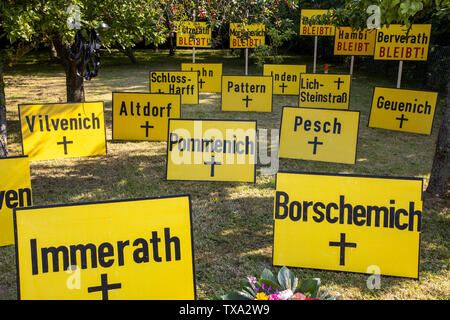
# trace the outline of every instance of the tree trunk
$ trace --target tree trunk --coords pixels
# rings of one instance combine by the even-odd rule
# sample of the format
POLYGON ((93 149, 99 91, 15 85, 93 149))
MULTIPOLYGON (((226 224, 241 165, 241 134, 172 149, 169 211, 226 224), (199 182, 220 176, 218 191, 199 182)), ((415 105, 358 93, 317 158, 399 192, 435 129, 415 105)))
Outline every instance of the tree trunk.
POLYGON ((429 183, 426 192, 432 196, 449 197, 450 173, 450 159, 449 155, 450 149, 450 81, 447 84, 447 89, 446 106, 443 106, 443 121, 440 127, 436 144, 435 154, 434 156, 429 183))
POLYGON ((175 47, 173 42, 174 36, 173 32, 171 32, 169 38, 169 56, 174 56, 175 54, 175 47))
POLYGON ((130 61, 134 64, 138 64, 138 60, 137 60, 131 47, 128 47, 124 49, 123 48, 119 46, 119 51, 120 51, 129 57, 130 61))
POLYGON ((49 45, 50 62, 52 63, 56 63, 60 61, 59 60, 57 52, 54 44, 52 40, 50 40, 49 45))
POLYGON ((77 67, 75 61, 69 61, 71 62, 64 66, 66 75, 66 86, 67 102, 85 102, 84 82, 84 78, 77 75, 77 67))
POLYGON ((84 78, 77 75, 77 68, 76 61, 70 57, 70 45, 68 42, 64 41, 58 36, 53 38, 53 42, 61 63, 64 68, 66 76, 66 90, 67 102, 85 102, 84 82, 84 78))
POLYGON ((0 64, 0 157, 7 157, 8 155, 7 144, 7 127, 6 110, 6 106, 5 87, 3 75, 4 66, 0 64))

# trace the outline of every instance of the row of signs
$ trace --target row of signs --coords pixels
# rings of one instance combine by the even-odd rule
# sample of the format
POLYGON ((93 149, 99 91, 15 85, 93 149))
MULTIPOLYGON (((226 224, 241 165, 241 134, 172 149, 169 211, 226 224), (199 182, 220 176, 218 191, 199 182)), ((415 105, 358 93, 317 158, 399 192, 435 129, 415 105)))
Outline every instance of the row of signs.
MULTIPOLYGON (((300 18, 300 35, 307 36, 334 36, 334 55, 364 55, 373 56, 377 60, 403 60, 426 61, 428 56, 431 30, 431 24, 413 24, 409 29, 404 25, 394 24, 377 29, 353 29, 349 27, 336 27, 332 25, 306 24, 300 18)), ((229 32, 230 38, 230 48, 254 48, 265 43, 265 24, 253 24, 231 23, 229 32)), ((177 45, 181 47, 211 47, 211 27, 205 22, 182 22, 177 31, 177 45)), ((321 15, 326 14, 329 10, 315 10, 303 9, 300 16, 310 18, 321 15)))
MULTIPOLYGON (((221 76, 222 96, 221 103, 222 111, 245 111, 272 112, 272 97, 275 90, 274 84, 278 76, 288 82, 296 77, 299 84, 299 104, 293 108, 284 107, 281 122, 280 157, 307 159, 314 158, 321 161, 328 161, 329 157, 319 157, 321 153, 334 154, 332 150, 324 148, 325 139, 332 139, 338 151, 341 145, 335 141, 338 137, 349 144, 355 152, 359 116, 359 112, 349 112, 350 75, 314 74, 305 74, 292 75, 267 68, 270 72, 270 76, 221 76), (306 150, 296 150, 291 147, 299 143, 295 137, 306 139, 312 144, 314 152, 308 156, 299 156, 306 150)), ((27 105, 19 105, 19 114, 22 138, 23 154, 28 155, 31 161, 106 154, 106 140, 103 102, 27 105)), ((171 93, 143 93, 113 92, 112 97, 112 139, 119 140, 170 141, 169 120, 182 119, 181 106, 183 102, 183 95, 176 89, 171 93)), ((431 134, 437 99, 437 92, 375 87, 368 124, 369 127, 425 134, 431 134)), ((167 72, 151 72, 151 90, 156 91, 155 87, 167 89, 167 82, 177 85, 197 87, 197 72, 187 71, 167 72)), ((354 163, 354 152, 342 161, 333 156, 334 162, 354 163)))
MULTIPOLYGON (((1 210, 2 239, 15 244, 17 269, 18 298, 23 299, 184 299, 196 299, 196 292, 191 203, 189 195, 165 197, 45 206, 32 206, 28 157, 0 158, 0 171, 5 174, 11 173, 3 186, 1 204, 8 209, 1 210)), ((370 273, 374 266, 379 274, 419 279, 419 255, 422 209, 422 179, 310 173, 277 172, 274 199, 273 265, 364 273, 370 273)), ((243 140, 242 155, 251 157, 250 147, 243 140)), ((178 148, 182 136, 172 137, 173 149, 178 148)), ((208 145, 219 154, 219 139, 208 145)), ((237 150, 238 136, 234 147, 231 143, 228 150, 237 150)), ((249 140, 254 128, 249 125, 249 140)))

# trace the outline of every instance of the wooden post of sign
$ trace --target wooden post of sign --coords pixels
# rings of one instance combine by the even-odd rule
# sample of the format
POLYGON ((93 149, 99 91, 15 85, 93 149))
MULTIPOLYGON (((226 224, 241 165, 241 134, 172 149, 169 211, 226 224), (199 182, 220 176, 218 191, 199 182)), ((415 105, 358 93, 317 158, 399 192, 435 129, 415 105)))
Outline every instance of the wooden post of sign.
POLYGON ((313 65, 313 73, 316 73, 316 68, 317 54, 317 50, 318 36, 315 36, 314 41, 314 56, 313 60, 314 58, 313 65))
POLYGON ((402 73, 403 65, 403 60, 400 60, 399 63, 398 77, 397 80, 397 88, 400 88, 401 84, 402 73))
POLYGON ((350 75, 354 74, 353 73, 354 61, 354 55, 351 56, 350 69, 350 75))
MULTIPOLYGON (((195 45, 195 40, 194 42, 193 51, 192 55, 193 63, 195 63, 195 48, 196 50, 195 45)), ((195 15, 196 12, 194 8, 193 13, 193 21, 195 22, 196 19, 194 18, 196 18, 195 15)))
MULTIPOLYGON (((245 51, 245 75, 248 75, 248 48, 246 48, 245 51)), ((248 11, 247 9, 246 16, 248 22, 248 11)))
POLYGON ((248 75, 248 48, 246 48, 245 51, 245 75, 248 75))

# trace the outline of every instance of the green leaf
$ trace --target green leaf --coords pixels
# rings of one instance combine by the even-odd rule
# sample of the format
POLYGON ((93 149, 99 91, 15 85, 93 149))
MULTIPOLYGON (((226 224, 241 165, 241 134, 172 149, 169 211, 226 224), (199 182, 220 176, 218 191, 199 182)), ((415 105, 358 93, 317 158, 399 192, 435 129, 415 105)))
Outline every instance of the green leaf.
POLYGON ((266 279, 259 279, 259 282, 264 283, 266 286, 271 287, 273 288, 271 289, 277 289, 281 291, 282 290, 284 289, 277 283, 273 281, 266 279))
POLYGON ((268 280, 272 282, 277 284, 279 286, 278 282, 274 275, 273 274, 269 269, 265 268, 261 274, 260 277, 260 279, 268 280))
POLYGON ((241 289, 248 287, 252 288, 253 286, 249 279, 247 278, 242 278, 240 281, 240 285, 241 289))
POLYGON ((282 267, 278 273, 278 282, 282 287, 284 289, 291 289, 294 293, 294 291, 297 286, 298 280, 290 270, 286 267, 282 267))
POLYGON ((309 293, 310 293, 312 299, 313 298, 317 298, 317 294, 320 286, 321 285, 320 280, 320 278, 313 278, 311 279, 303 280, 296 289, 296 292, 300 292, 304 294, 309 293))

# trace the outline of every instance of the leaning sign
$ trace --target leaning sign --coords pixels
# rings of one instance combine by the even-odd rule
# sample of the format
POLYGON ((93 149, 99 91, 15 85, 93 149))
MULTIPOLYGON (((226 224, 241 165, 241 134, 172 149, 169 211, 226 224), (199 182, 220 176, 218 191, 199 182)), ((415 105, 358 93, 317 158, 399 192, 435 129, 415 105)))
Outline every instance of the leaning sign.
POLYGON ((300 74, 306 72, 306 65, 294 65, 272 64, 264 64, 263 69, 263 76, 272 76, 273 80, 273 94, 286 95, 299 95, 300 74))
POLYGON ((334 55, 374 55, 375 43, 376 30, 363 29, 359 29, 355 30, 350 27, 338 27, 336 30, 336 34, 334 40, 334 55))
POLYGON ((113 140, 134 140, 157 141, 166 141, 167 137, 168 120, 172 118, 180 118, 181 102, 181 96, 178 94, 159 94, 141 93, 119 92, 112 92, 112 136, 113 140))
POLYGON ((329 13, 329 10, 315 9, 301 9, 300 28, 300 35, 307 36, 335 36, 335 27, 334 25, 304 24, 302 18, 305 17, 310 18, 329 13))
POLYGON ((0 183, 1 187, 0 194, 0 246, 10 245, 14 244, 13 211, 14 208, 27 207, 32 205, 32 195, 29 162, 28 157, 23 156, 0 158, 0 183))
POLYGON ((300 87, 299 106, 302 107, 318 108, 339 109, 343 109, 345 110, 349 108, 351 76, 349 75, 333 74, 307 74, 305 73, 300 75, 300 87))
POLYGON ((274 230, 273 265, 364 273, 369 273, 375 265, 382 275, 404 277, 417 279, 419 275, 419 249, 421 229, 422 203, 422 179, 412 178, 394 178, 348 175, 330 175, 319 173, 300 173, 278 172, 277 177, 274 204, 274 230))
POLYGON ((359 122, 359 111, 333 110, 307 108, 287 107, 283 107, 280 132, 279 153, 279 158, 287 158, 320 161, 354 164, 356 160, 356 153, 359 122))
POLYGON ((181 63, 181 71, 196 71, 198 74, 198 78, 199 92, 214 92, 216 93, 221 92, 222 63, 181 63))
POLYGON ((229 31, 230 35, 230 49, 239 48, 254 48, 265 44, 265 40, 266 30, 264 24, 252 24, 234 23, 230 23, 230 27, 229 31))
POLYGON ((223 181, 255 182, 256 176, 256 121, 244 120, 218 120, 170 119, 169 126, 167 150, 166 173, 167 180, 223 181))
POLYGON ((193 47, 206 48, 211 47, 211 27, 205 22, 195 22, 183 21, 177 28, 177 32, 176 39, 178 47, 193 47))
POLYGON ((221 111, 244 111, 267 112, 272 112, 273 85, 273 81, 271 76, 222 76, 221 111))
POLYGON ((18 298, 28 300, 50 299, 77 300, 95 299, 110 300, 137 299, 162 300, 195 299, 193 247, 189 196, 170 197, 115 201, 15 209, 14 216, 18 288, 18 298))
POLYGON ((106 153, 106 140, 104 119, 103 102, 86 102, 84 103, 62 103, 27 105, 19 105, 19 115, 21 127, 23 152, 24 155, 28 155, 30 161, 44 160, 88 156, 101 155, 106 153))
POLYGON ((384 26, 377 30, 376 38, 374 59, 383 60, 405 60, 426 61, 428 56, 431 30, 431 24, 413 24, 410 29, 402 25, 391 25, 388 27, 384 26))
POLYGON ((199 100, 198 73, 195 71, 150 71, 150 93, 157 93, 180 94, 182 104, 198 104, 199 100))
POLYGON ((393 88, 375 87, 374 90, 370 115, 368 125, 370 127, 430 135, 431 133, 436 106, 438 93, 434 92, 414 90, 397 89, 393 88))

